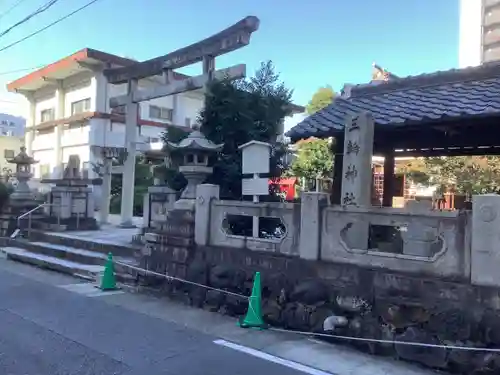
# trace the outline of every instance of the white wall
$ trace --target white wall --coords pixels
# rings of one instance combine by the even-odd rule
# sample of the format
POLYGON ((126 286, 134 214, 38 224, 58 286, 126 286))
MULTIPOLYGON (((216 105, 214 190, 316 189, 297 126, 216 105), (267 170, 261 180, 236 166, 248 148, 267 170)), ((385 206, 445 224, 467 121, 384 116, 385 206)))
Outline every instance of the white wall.
POLYGON ((53 131, 49 133, 39 134, 36 131, 33 140, 32 147, 33 151, 40 150, 46 150, 53 149, 55 146, 55 135, 54 131, 53 131))
POLYGON ((81 145, 85 145, 89 143, 89 133, 90 129, 89 124, 77 124, 70 126, 64 126, 61 139, 61 146, 64 147, 81 145))
POLYGON ((49 149, 45 150, 33 151, 33 155, 34 159, 38 161, 38 163, 34 165, 34 178, 38 178, 37 179, 41 178, 41 167, 44 165, 50 165, 50 169, 51 173, 54 167, 53 163, 54 159, 53 156, 53 151, 52 149, 49 149))
POLYGON ((470 66, 476 66, 481 64, 482 36, 482 0, 460 0, 459 39, 459 67, 462 68, 470 66))
POLYGON ((36 110, 35 115, 35 124, 38 124, 42 122, 41 119, 41 112, 47 109, 55 109, 56 105, 55 90, 53 91, 43 93, 43 95, 40 94, 38 98, 35 99, 35 106, 36 110))
MULTIPOLYGON (((91 89, 90 78, 81 81, 72 85, 72 86, 65 89, 65 100, 64 117, 68 117, 71 116, 71 103, 89 98, 90 99, 95 96, 91 89)), ((90 111, 94 110, 91 105, 90 111)))

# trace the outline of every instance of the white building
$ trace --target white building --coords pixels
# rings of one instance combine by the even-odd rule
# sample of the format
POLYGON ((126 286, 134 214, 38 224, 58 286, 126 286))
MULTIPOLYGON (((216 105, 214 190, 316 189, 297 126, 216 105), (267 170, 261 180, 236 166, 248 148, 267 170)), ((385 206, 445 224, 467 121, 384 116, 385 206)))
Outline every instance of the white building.
POLYGON ((460 10, 459 51, 459 67, 476 66, 484 62, 495 61, 500 60, 500 0, 460 0, 460 10))
POLYGON ((24 132, 26 120, 22 117, 19 117, 8 114, 0 113, 0 136, 5 136, 24 137, 24 132))
MULTIPOLYGON (((39 163, 35 165, 34 178, 51 177, 59 177, 64 166, 70 155, 79 155, 84 173, 94 178, 91 163, 100 163, 102 147, 125 147, 125 136, 124 113, 120 109, 111 111, 109 105, 109 99, 116 96, 126 94, 126 85, 114 85, 108 84, 102 72, 105 68, 131 65, 137 61, 86 48, 14 81, 7 85, 8 91, 22 94, 29 102, 29 112, 27 116, 25 143, 27 150, 39 163)), ((140 103, 140 111, 137 130, 139 143, 158 142, 163 131, 170 125, 189 127, 194 123, 203 104, 203 92, 199 90, 140 103)), ((139 88, 149 88, 161 84, 160 77, 153 77, 139 81, 139 88)), ((178 73, 176 78, 181 79, 186 77, 178 73)))

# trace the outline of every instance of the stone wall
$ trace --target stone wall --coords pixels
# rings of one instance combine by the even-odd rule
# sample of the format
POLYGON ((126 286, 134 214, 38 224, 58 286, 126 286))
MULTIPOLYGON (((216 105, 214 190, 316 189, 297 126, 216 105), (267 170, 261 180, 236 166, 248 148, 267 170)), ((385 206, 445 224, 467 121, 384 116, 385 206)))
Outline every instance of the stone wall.
MULTIPOLYGON (((500 290, 421 276, 412 276, 399 273, 359 267, 353 265, 308 261, 295 257, 248 250, 208 246, 192 249, 189 258, 183 257, 184 266, 179 267, 179 258, 175 258, 175 247, 163 253, 163 262, 157 270, 151 261, 147 267, 157 271, 213 287, 245 295, 250 295, 254 271, 260 271, 262 275, 264 319, 273 326, 319 333, 333 333, 347 336, 463 346, 500 347, 500 290)), ((433 368, 444 369, 466 374, 478 374, 491 372, 472 372, 481 369, 494 368, 500 372, 500 356, 485 353, 405 346, 390 343, 381 344, 339 341, 349 344, 374 354, 386 355, 417 362, 433 368)), ((168 295, 181 299, 194 306, 234 316, 245 314, 247 301, 232 295, 150 276, 143 275, 138 277, 143 288, 161 290, 168 295)))
MULTIPOLYGON (((195 212, 175 209, 169 212, 165 226, 145 235, 147 242, 141 257, 142 268, 246 296, 250 295, 254 273, 259 270, 262 274, 264 319, 271 325, 288 329, 384 340, 389 342, 373 343, 345 340, 341 341, 372 353, 386 355, 417 362, 432 368, 442 369, 464 374, 500 374, 500 355, 482 352, 430 347, 419 347, 397 344, 396 341, 410 341, 425 344, 500 348, 500 283, 493 268, 499 262, 496 247, 500 213, 500 195, 475 200, 472 212, 437 212, 417 204, 406 209, 328 206, 325 193, 305 193, 300 204, 233 202, 219 200, 218 187, 213 185, 198 185, 195 212), (251 235, 228 234, 227 219, 230 215, 277 217, 286 229, 273 238, 254 237, 255 230, 245 231, 251 235), (489 273, 480 277, 481 269, 477 259, 490 264, 485 269, 489 273), (483 238, 474 240, 475 233, 481 233, 483 238)), ((144 289, 160 291, 199 307, 235 316, 244 314, 248 305, 245 298, 147 274, 134 275, 144 289)))

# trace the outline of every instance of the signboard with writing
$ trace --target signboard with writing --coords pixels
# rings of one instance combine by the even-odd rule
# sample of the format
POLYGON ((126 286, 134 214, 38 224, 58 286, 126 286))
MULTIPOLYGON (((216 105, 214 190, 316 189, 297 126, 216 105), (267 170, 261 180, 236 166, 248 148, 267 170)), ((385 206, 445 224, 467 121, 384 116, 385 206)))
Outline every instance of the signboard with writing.
POLYGON ((372 168, 371 168, 373 148, 374 122, 370 113, 363 112, 349 118, 346 122, 345 134, 343 164, 342 185, 341 204, 347 206, 351 205, 356 206, 370 206, 371 202, 372 168))

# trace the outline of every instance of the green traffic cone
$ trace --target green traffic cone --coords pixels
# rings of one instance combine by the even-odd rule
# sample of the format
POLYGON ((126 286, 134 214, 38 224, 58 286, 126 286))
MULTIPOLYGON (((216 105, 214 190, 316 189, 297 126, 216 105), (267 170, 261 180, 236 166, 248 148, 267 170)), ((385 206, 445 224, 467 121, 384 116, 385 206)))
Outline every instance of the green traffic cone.
POLYGON ((104 291, 108 291, 117 289, 114 271, 114 267, 112 253, 108 253, 108 258, 106 262, 103 276, 101 280, 100 289, 104 291))
POLYGON ((268 328, 263 319, 262 312, 261 285, 260 272, 256 272, 253 285, 251 297, 250 295, 249 299, 249 303, 247 313, 245 317, 240 319, 238 323, 240 327, 245 328, 256 328, 263 329, 268 328))

